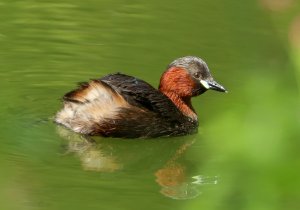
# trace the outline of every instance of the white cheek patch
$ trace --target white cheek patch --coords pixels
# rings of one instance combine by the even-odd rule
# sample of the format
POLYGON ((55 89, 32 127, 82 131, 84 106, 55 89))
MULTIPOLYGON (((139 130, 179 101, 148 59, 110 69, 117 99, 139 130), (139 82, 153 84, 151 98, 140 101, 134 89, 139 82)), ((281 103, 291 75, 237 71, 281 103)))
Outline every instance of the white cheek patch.
POLYGON ((210 87, 207 81, 203 80, 200 80, 200 83, 207 89, 211 88, 210 87))

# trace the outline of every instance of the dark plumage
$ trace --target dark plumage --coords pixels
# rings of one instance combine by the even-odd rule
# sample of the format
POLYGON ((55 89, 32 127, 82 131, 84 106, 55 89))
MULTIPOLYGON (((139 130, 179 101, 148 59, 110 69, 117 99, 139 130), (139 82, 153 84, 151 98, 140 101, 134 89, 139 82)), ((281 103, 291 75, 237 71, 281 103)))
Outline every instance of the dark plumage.
POLYGON ((161 79, 159 91, 146 82, 131 76, 118 73, 105 76, 97 80, 93 80, 88 83, 82 83, 79 88, 64 95, 64 107, 56 116, 55 121, 77 132, 89 135, 95 135, 130 138, 143 137, 176 136, 190 134, 196 132, 198 125, 197 115, 191 105, 190 98, 203 93, 208 89, 213 89, 225 92, 223 87, 214 82, 204 61, 196 57, 189 56, 178 59, 171 63, 161 79))

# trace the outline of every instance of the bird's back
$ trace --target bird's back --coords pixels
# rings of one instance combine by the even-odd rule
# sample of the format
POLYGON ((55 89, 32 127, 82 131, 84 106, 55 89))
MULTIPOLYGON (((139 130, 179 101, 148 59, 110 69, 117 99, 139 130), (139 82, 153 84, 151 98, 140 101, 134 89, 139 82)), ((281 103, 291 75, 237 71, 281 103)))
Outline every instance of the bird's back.
POLYGON ((197 127, 197 122, 192 120, 181 113, 169 98, 147 83, 134 77, 122 74, 111 74, 97 80, 93 80, 88 83, 83 83, 75 90, 64 95, 64 106, 62 110, 57 113, 55 121, 75 131, 83 134, 133 138, 142 137, 174 136, 187 134, 193 132, 197 127))

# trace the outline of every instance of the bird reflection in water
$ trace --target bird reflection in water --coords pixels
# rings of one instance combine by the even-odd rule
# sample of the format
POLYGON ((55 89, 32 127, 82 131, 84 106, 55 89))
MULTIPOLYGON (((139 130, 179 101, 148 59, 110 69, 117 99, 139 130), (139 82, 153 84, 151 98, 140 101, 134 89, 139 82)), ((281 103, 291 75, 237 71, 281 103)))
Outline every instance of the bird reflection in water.
POLYGON ((86 137, 65 129, 64 127, 58 126, 57 129, 58 134, 65 140, 64 143, 65 149, 64 154, 74 154, 80 159, 83 169, 89 171, 93 171, 105 173, 111 173, 134 168, 136 165, 139 169, 141 164, 147 166, 143 169, 154 174, 156 183, 161 187, 160 193, 167 197, 174 199, 191 199, 196 197, 201 194, 201 186, 205 185, 218 183, 218 176, 192 175, 193 164, 189 162, 184 161, 184 155, 187 150, 195 141, 195 137, 191 136, 173 139, 151 140, 137 140, 101 139, 86 137), (152 157, 160 157, 159 159, 152 157))
POLYGON ((214 176, 210 177, 210 176, 197 175, 195 176, 189 177, 187 171, 188 171, 186 166, 180 163, 180 158, 184 153, 194 142, 194 139, 193 141, 182 144, 171 159, 166 163, 164 167, 156 171, 155 175, 156 177, 156 182, 162 187, 160 192, 164 195, 171 198, 176 199, 189 199, 197 197, 201 192, 198 186, 209 184, 218 184, 218 177, 214 176))
POLYGON ((84 170, 92 171, 105 172, 114 172, 122 169, 122 164, 117 160, 112 151, 114 149, 108 147, 102 148, 101 143, 97 143, 92 139, 88 137, 83 136, 70 131, 60 126, 57 127, 58 134, 66 140, 65 150, 65 154, 69 154, 72 153, 76 154, 79 158, 82 166, 84 170))

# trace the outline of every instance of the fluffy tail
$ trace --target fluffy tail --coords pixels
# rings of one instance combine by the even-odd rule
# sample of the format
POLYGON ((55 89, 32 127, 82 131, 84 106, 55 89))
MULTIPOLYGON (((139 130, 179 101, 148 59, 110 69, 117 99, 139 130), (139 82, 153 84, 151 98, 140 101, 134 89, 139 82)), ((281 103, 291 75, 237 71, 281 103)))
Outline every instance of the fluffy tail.
POLYGON ((63 98, 64 102, 64 107, 57 113, 55 118, 55 122, 63 125, 70 129, 80 133, 87 134, 92 134, 95 127, 99 127, 106 119, 113 119, 117 117, 120 108, 125 108, 129 106, 125 99, 116 91, 110 86, 104 82, 100 80, 94 80, 88 83, 82 83, 79 88, 66 94, 63 98))

